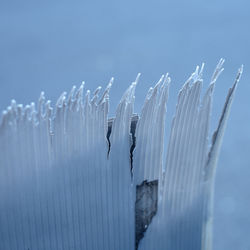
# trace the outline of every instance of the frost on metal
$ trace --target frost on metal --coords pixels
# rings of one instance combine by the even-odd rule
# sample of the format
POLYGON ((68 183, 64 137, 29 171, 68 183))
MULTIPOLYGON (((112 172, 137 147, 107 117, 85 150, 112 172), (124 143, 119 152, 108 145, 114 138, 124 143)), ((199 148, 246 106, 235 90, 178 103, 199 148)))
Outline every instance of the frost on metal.
POLYGON ((133 109, 137 79, 124 94, 119 104, 114 118, 108 119, 109 93, 113 78, 99 98, 100 87, 91 95, 90 91, 83 92, 83 83, 77 91, 74 86, 68 96, 64 92, 59 98, 54 108, 45 99, 44 92, 40 96, 37 107, 32 103, 24 107, 13 102, 3 113, 0 126, 0 250, 57 250, 61 249, 112 250, 140 249, 145 250, 210 250, 212 233, 213 190, 216 165, 224 131, 234 93, 242 72, 240 67, 235 83, 229 90, 217 128, 210 142, 208 138, 212 98, 215 82, 222 70, 223 60, 220 60, 212 77, 211 82, 204 96, 200 98, 203 66, 195 71, 180 90, 175 116, 172 122, 172 128, 167 144, 164 140, 166 109, 170 79, 168 75, 162 77, 156 85, 149 90, 140 115, 134 115, 133 109), (166 148, 166 159, 162 159, 166 148))

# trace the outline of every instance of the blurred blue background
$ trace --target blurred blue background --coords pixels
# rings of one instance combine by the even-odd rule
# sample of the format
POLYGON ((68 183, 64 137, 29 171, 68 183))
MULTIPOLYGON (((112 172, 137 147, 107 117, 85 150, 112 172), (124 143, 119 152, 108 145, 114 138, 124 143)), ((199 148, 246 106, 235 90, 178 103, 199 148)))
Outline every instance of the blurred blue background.
POLYGON ((250 17, 250 4, 248 0, 228 1, 177 0, 153 1, 93 1, 45 0, 41 1, 27 0, 0 0, 0 110, 4 110, 13 98, 19 103, 27 104, 38 99, 41 89, 53 103, 63 90, 69 91, 73 85, 79 85, 84 80, 87 88, 93 91, 98 85, 105 86, 112 75, 116 78, 111 91, 110 115, 115 114, 115 108, 124 91, 135 78, 138 72, 142 73, 136 94, 135 112, 140 112, 147 91, 165 72, 169 72, 172 80, 168 105, 167 128, 169 128, 175 107, 178 90, 197 65, 205 61, 204 85, 208 87, 209 79, 220 57, 226 58, 225 70, 218 80, 214 97, 211 131, 215 129, 228 89, 232 84, 239 66, 244 63, 244 72, 236 94, 224 139, 217 172, 215 194, 214 249, 241 250, 250 250, 250 154, 250 101, 249 97, 250 87, 250 35, 249 31, 250 17))

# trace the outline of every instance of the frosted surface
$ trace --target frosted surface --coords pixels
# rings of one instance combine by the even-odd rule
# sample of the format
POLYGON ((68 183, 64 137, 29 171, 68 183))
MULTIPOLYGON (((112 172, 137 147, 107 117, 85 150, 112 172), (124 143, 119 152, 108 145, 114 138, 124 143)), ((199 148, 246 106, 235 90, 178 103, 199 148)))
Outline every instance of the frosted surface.
POLYGON ((196 250, 211 250, 213 197, 213 185, 218 155, 234 92, 243 69, 240 69, 233 87, 229 90, 218 126, 212 139, 211 148, 208 136, 211 105, 215 81, 222 70, 223 59, 217 66, 205 95, 201 99, 202 77, 203 65, 194 72, 181 89, 168 143, 164 142, 164 134, 166 109, 170 80, 168 75, 162 76, 157 84, 149 90, 135 130, 136 143, 133 152, 133 162, 131 162, 131 147, 133 142, 130 130, 131 122, 134 112, 135 87, 139 79, 139 75, 124 94, 117 108, 108 142, 107 138, 108 126, 109 93, 113 78, 100 96, 100 87, 92 94, 88 91, 84 92, 84 83, 78 90, 74 86, 68 96, 64 91, 53 109, 42 92, 36 108, 34 102, 24 107, 13 100, 10 107, 3 112, 0 129, 0 250, 34 249, 38 250, 81 249, 94 250, 101 249, 112 250, 135 249, 135 214, 136 186, 145 181, 158 181, 157 211, 139 244, 139 249, 196 250), (163 151, 167 149, 167 159, 163 159, 163 151))

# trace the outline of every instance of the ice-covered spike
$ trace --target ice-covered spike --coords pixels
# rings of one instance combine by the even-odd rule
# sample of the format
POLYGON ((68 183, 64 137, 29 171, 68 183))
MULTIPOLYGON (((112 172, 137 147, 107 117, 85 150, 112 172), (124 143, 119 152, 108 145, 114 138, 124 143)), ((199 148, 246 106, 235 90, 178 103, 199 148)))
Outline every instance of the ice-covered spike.
MULTIPOLYGON (((133 110, 133 106, 135 89, 137 81, 134 81, 125 92, 121 99, 116 111, 116 118, 114 121, 114 132, 111 133, 111 141, 114 140, 114 137, 119 135, 118 130, 116 132, 117 127, 122 126, 128 126, 128 122, 131 118, 132 117, 127 117, 128 114, 132 115, 131 110, 133 110), (120 125, 116 125, 118 121, 120 125), (121 120, 125 119, 124 120, 124 121, 121 120)), ((123 135, 125 133, 123 129, 123 132, 120 133, 123 135)))
POLYGON ((169 78, 168 80, 169 76, 169 73, 168 72, 164 75, 163 84, 162 82, 162 87, 167 84, 168 84, 169 78))
POLYGON ((79 88, 76 93, 76 96, 75 97, 78 102, 82 101, 83 90, 84 88, 85 82, 82 82, 79 88))
POLYGON ((17 121, 22 120, 23 116, 23 105, 22 104, 18 104, 17 107, 17 118, 19 120, 17 121))
POLYGON ((119 105, 127 99, 129 94, 130 93, 132 84, 131 84, 127 90, 126 90, 121 99, 119 105))
POLYGON ((17 114, 17 105, 15 100, 11 100, 11 104, 7 109, 10 114, 10 116, 11 122, 13 126, 16 126, 17 114))
POLYGON ((235 90, 240 79, 241 75, 243 71, 243 66, 238 71, 235 81, 232 87, 229 89, 218 125, 216 130, 213 135, 211 144, 210 149, 206 158, 206 162, 204 166, 203 176, 203 180, 206 185, 206 188, 204 196, 204 210, 203 227, 202 244, 202 248, 210 250, 212 247, 212 226, 213 208, 214 186, 216 167, 221 146, 224 133, 232 102, 235 90))
POLYGON ((30 105, 31 109, 31 119, 34 126, 38 124, 37 113, 35 106, 35 104, 33 101, 30 105))
POLYGON ((84 115, 86 116, 87 115, 90 104, 90 92, 91 94, 90 90, 87 90, 85 96, 83 105, 84 111, 84 115))
POLYGON ((135 78, 135 83, 136 85, 139 81, 141 74, 142 73, 138 73, 136 79, 135 78))
MULTIPOLYGON (((196 158, 200 149, 196 137, 199 132, 196 128, 198 109, 201 87, 201 82, 199 78, 199 69, 197 66, 196 70, 186 82, 179 94, 175 115, 172 124, 170 136, 167 149, 167 157, 164 168, 165 172, 164 176, 161 178, 162 171, 158 175, 160 180, 164 180, 164 182, 160 181, 160 189, 159 198, 160 202, 158 203, 159 211, 153 221, 149 232, 142 244, 142 249, 185 249, 185 244, 188 249, 192 249, 189 245, 192 240, 194 242, 193 249, 201 249, 197 247, 199 240, 194 240, 200 232, 197 228, 193 229, 191 224, 189 224, 189 216, 193 216, 187 213, 187 220, 182 219, 182 213, 186 208, 191 214, 193 209, 191 200, 197 195, 194 190, 196 186, 200 163, 196 158), (192 233, 188 235, 189 230, 186 228, 190 228, 192 233), (180 243, 184 246, 177 247, 180 243), (188 86, 191 81, 195 82, 188 86), (188 196, 191 193, 193 197, 188 196), (156 245, 154 246, 153 241, 156 245)), ((163 114, 164 108, 159 113, 159 119, 163 114)), ((154 150, 153 143, 151 150, 154 152, 154 150)), ((197 216, 201 215, 197 211, 197 216)))
POLYGON ((99 94, 99 93, 102 88, 101 86, 98 86, 94 92, 93 94, 94 96, 99 94))
POLYGON ((156 83, 155 87, 158 85, 164 84, 165 77, 164 73, 160 78, 158 82, 156 83))
POLYGON ((202 78, 204 68, 205 64, 203 62, 201 66, 197 66, 195 71, 191 76, 191 77, 193 81, 193 83, 194 83, 201 80, 202 78))
POLYGON ((191 82, 194 82, 195 72, 193 72, 183 85, 179 92, 178 97, 190 87, 191 82))
POLYGON ((85 98, 85 102, 86 104, 90 104, 90 94, 91 94, 90 90, 87 90, 86 93, 85 98))
POLYGON ((58 99, 56 103, 56 107, 59 108, 61 108, 62 107, 64 102, 66 99, 66 94, 68 93, 64 92, 63 92, 58 99))
POLYGON ((43 115, 45 100, 45 95, 43 91, 42 91, 39 98, 38 103, 38 108, 37 117, 39 121, 43 118, 44 114, 43 115))
POLYGON ((74 95, 76 90, 76 86, 74 85, 71 90, 68 96, 68 102, 67 100, 68 106, 70 106, 74 99, 74 95))
POLYGON ((31 110, 31 115, 34 115, 32 114, 36 112, 35 103, 33 102, 31 102, 30 106, 31 110))
POLYGON ((132 82, 132 83, 129 87, 125 92, 121 99, 120 103, 124 102, 124 101, 128 103, 130 103, 134 97, 135 89, 138 82, 141 74, 139 72, 134 82, 132 82))
POLYGON ((51 106, 51 102, 52 101, 48 100, 45 105, 45 118, 47 119, 51 119, 52 115, 53 109, 51 106))
POLYGON ((168 86, 171 82, 171 77, 167 77, 166 80, 166 85, 168 86))
POLYGON ((200 80, 203 76, 203 72, 205 64, 206 63, 202 63, 199 74, 199 76, 200 80))
POLYGON ((150 96, 150 99, 155 97, 158 93, 159 89, 164 78, 164 76, 163 74, 157 83, 156 83, 150 96))
MULTIPOLYGON (((132 82, 132 83, 125 93, 125 95, 124 96, 127 102, 130 103, 134 101, 135 90, 140 78, 141 74, 142 73, 138 73, 136 78, 134 82, 132 82)), ((123 98, 122 99, 123 101, 123 98)))
POLYGON ((109 82, 101 98, 100 99, 99 103, 97 104, 99 105, 103 102, 104 102, 106 98, 108 98, 110 90, 114 81, 114 78, 112 77, 109 82))
POLYGON ((134 81, 136 82, 132 83, 131 88, 131 90, 128 97, 128 102, 130 103, 134 101, 135 95, 135 91, 137 84, 138 81, 134 81))
POLYGON ((199 78, 199 66, 196 66, 195 72, 192 74, 192 78, 193 82, 196 82, 199 78))
POLYGON ((218 125, 216 130, 213 135, 212 139, 212 143, 208 154, 207 162, 205 168, 205 180, 211 179, 215 174, 216 164, 217 166, 218 155, 220 151, 222 140, 224 133, 226 125, 227 120, 229 115, 232 102, 235 90, 237 86, 243 72, 243 64, 239 69, 234 83, 232 87, 229 90, 226 99, 218 125))
POLYGON ((10 106, 11 110, 10 113, 11 111, 12 122, 16 123, 14 122, 16 122, 17 114, 17 105, 15 100, 11 100, 11 105, 10 106))
POLYGON ((148 91, 146 96, 145 101, 149 99, 150 99, 151 96, 153 92, 154 88, 152 87, 150 87, 148 91))
POLYGON ((30 105, 26 105, 24 109, 24 120, 30 120, 31 110, 31 109, 30 105))
POLYGON ((168 97, 168 93, 171 80, 172 79, 168 76, 169 74, 167 73, 164 78, 163 81, 162 85, 161 86, 160 96, 159 105, 163 104, 162 103, 163 101, 165 106, 166 102, 166 101, 168 97))
POLYGON ((244 69, 243 63, 239 69, 238 68, 238 73, 236 78, 235 85, 237 85, 240 80, 241 77, 243 72, 243 67, 244 69))
POLYGON ((113 245, 112 249, 133 249, 134 245, 134 203, 132 191, 131 178, 130 151, 131 143, 130 131, 131 119, 133 112, 134 94, 136 85, 139 77, 137 77, 136 81, 131 84, 122 97, 116 111, 116 115, 113 121, 110 138, 109 167, 112 179, 112 180, 108 185, 108 191, 111 195, 109 205, 112 214, 119 214, 121 215, 110 221, 112 226, 111 229, 114 233, 111 239, 113 245), (115 202, 120 199, 119 203, 115 202), (123 196, 123 200, 119 198, 123 196))
POLYGON ((216 81, 221 73, 222 73, 224 69, 222 67, 225 60, 224 59, 220 59, 219 63, 217 65, 213 74, 211 78, 210 84, 207 90, 206 91, 205 95, 202 101, 202 105, 200 106, 203 106, 205 101, 206 101, 208 97, 209 98, 210 95, 212 99, 213 89, 214 91, 214 86, 216 82, 216 81))
POLYGON ((64 121, 64 116, 67 111, 66 106, 67 105, 66 100, 66 92, 63 92, 59 98, 58 98, 55 109, 54 113, 52 118, 53 122, 51 122, 51 127, 53 127, 52 129, 54 132, 54 125, 57 120, 60 124, 63 119, 64 121))
POLYGON ((137 76, 135 81, 131 84, 127 93, 126 99, 127 103, 133 103, 134 101, 135 95, 134 97, 135 93, 135 90, 138 83, 140 76, 140 72, 137 76))
POLYGON ((11 107, 14 111, 15 110, 17 105, 15 100, 13 98, 11 101, 11 107))
POLYGON ((101 86, 98 86, 100 87, 96 87, 98 88, 94 91, 93 96, 90 103, 92 104, 90 105, 96 105, 97 100, 99 96, 99 93, 101 89, 101 86))
POLYGON ((147 180, 150 181, 154 180, 154 177, 159 176, 159 170, 162 166, 160 156, 158 155, 153 155, 158 153, 161 154, 161 147, 156 141, 163 136, 162 129, 164 125, 165 109, 165 103, 167 98, 166 91, 168 87, 168 78, 163 75, 153 88, 150 88, 145 100, 142 111, 141 112, 141 116, 137 124, 136 129, 135 135, 136 141, 136 146, 133 155, 134 169, 134 181, 136 185, 140 185, 143 180, 147 180), (155 166, 154 169, 149 170, 148 168, 151 160, 154 156, 160 159, 154 162, 155 166), (160 150, 158 152, 156 148, 160 150))
POLYGON ((76 92, 75 97, 75 101, 73 102, 72 109, 73 111, 77 111, 82 107, 83 103, 83 91, 85 83, 83 82, 82 82, 79 88, 76 92))
POLYGON ((213 74, 211 78, 211 84, 215 84, 216 81, 220 74, 223 72, 224 68, 222 68, 223 65, 225 61, 223 58, 221 58, 218 63, 213 74))
POLYGON ((11 106, 8 106, 6 110, 7 110, 7 111, 11 116, 12 110, 11 106))
POLYGON ((66 101, 66 105, 67 105, 69 110, 73 110, 74 105, 75 107, 76 100, 75 96, 76 90, 76 86, 74 85, 71 90, 68 96, 68 99, 66 101))

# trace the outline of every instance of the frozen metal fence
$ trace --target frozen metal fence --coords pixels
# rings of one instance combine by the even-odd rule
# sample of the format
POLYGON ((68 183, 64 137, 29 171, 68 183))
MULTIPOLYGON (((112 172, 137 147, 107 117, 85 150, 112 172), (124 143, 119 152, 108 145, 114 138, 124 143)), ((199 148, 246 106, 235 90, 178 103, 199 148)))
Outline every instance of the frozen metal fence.
POLYGON ((108 119, 109 93, 113 78, 99 99, 100 87, 91 95, 89 90, 83 95, 83 84, 77 91, 75 86, 67 97, 65 92, 59 98, 53 110, 42 92, 36 109, 34 102, 27 106, 17 105, 14 100, 3 114, 0 126, 0 250, 111 250, 210 250, 212 233, 213 188, 216 164, 221 143, 234 92, 242 72, 240 67, 235 83, 229 90, 217 129, 211 141, 208 138, 210 114, 214 85, 218 76, 222 71, 223 59, 217 66, 205 95, 201 99, 203 65, 192 74, 180 91, 168 143, 164 142, 164 136, 166 109, 170 79, 168 75, 162 76, 158 83, 148 91, 144 105, 140 115, 134 115, 133 108, 137 78, 123 95, 113 119, 108 119), (167 148, 166 161, 163 161, 163 149, 167 148))

